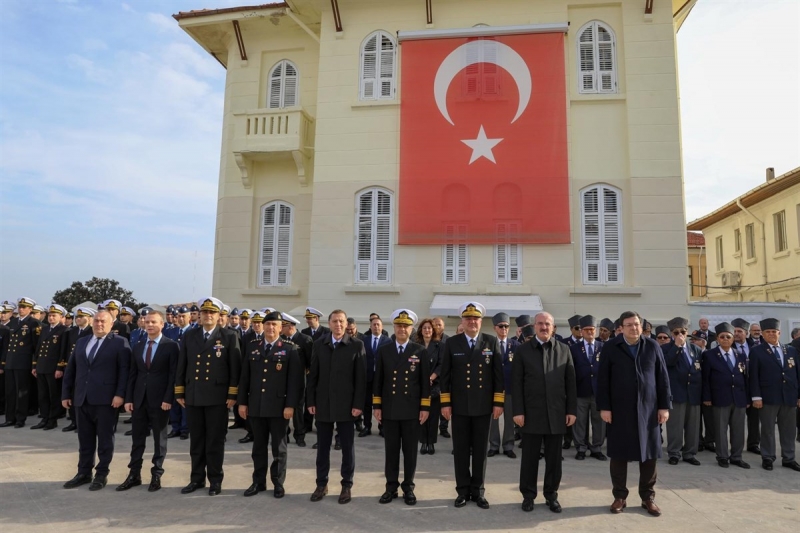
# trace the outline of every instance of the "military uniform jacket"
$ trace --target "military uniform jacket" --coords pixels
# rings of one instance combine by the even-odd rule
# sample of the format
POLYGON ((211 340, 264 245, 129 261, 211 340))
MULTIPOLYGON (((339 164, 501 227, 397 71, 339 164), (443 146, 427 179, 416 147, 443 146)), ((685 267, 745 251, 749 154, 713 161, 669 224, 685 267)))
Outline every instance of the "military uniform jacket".
POLYGON ((63 333, 68 329, 65 325, 56 325, 54 328, 47 324, 42 330, 35 355, 32 363, 38 373, 43 374, 54 374, 56 370, 63 370, 66 365, 66 360, 63 355, 62 342, 63 333))
POLYGON ((296 331, 295 333, 289 340, 294 343, 305 369, 305 374, 310 371, 313 346, 313 340, 307 335, 296 331))
POLYGON ((570 347, 572 357, 575 370, 576 378, 577 397, 582 398, 588 398, 596 395, 597 387, 597 377, 599 372, 600 360, 600 354, 604 344, 602 340, 595 339, 593 346, 593 359, 589 361, 586 350, 586 343, 582 340, 570 347))
POLYGON ((184 336, 180 348, 175 386, 175 399, 185 399, 186 405, 199 406, 223 405, 228 400, 236 400, 238 393, 238 385, 241 372, 241 354, 237 334, 217 325, 210 335, 208 340, 204 340, 204 331, 202 327, 189 329, 184 336))
POLYGON ((10 329, 4 325, 0 325, 0 361, 4 361, 5 353, 6 353, 10 336, 10 329))
POLYGON ((283 410, 287 407, 296 408, 302 400, 305 370, 295 345, 279 337, 271 347, 268 354, 265 350, 267 342, 264 338, 258 339, 253 336, 245 349, 237 401, 239 405, 248 406, 248 417, 272 417, 283 418, 283 410))
POLYGON ((493 407, 503 407, 505 396, 502 358, 496 336, 478 333, 474 347, 471 351, 466 334, 461 333, 448 338, 444 345, 442 356, 442 372, 440 380, 442 407, 452 407, 452 414, 463 416, 480 416, 492 414, 493 407))
POLYGON ((117 335, 124 337, 128 340, 130 340, 130 329, 128 325, 120 320, 116 320, 112 325, 111 332, 117 335))
POLYGON ((423 346, 409 341, 405 347, 402 355, 398 354, 397 343, 393 341, 379 346, 376 355, 376 369, 373 381, 373 408, 382 410, 382 418, 388 420, 417 420, 421 411, 430 411, 430 378, 431 372, 429 355, 423 346))
POLYGON ((776 405, 797 406, 798 399, 800 399, 800 369, 797 350, 788 345, 781 345, 781 350, 783 354, 783 364, 780 363, 771 346, 766 341, 753 347, 750 354, 749 383, 751 397, 760 397, 765 405, 776 405))
POLYGON ((722 349, 718 346, 703 353, 702 368, 703 385, 702 394, 702 402, 710 401, 714 407, 726 407, 732 405, 741 408, 747 407, 750 403, 749 385, 747 378, 747 357, 731 348, 735 361, 734 368, 731 370, 722 354, 722 349))
POLYGON ((701 404, 702 390, 702 363, 704 355, 699 346, 687 343, 692 360, 690 364, 687 358, 685 350, 677 347, 674 342, 670 343, 662 347, 663 354, 669 377, 673 403, 686 403, 696 406, 701 404))
POLYGON ((62 339, 60 342, 62 350, 62 359, 65 363, 65 367, 76 348, 77 341, 84 336, 91 335, 93 331, 90 325, 82 330, 77 326, 73 326, 66 329, 62 334, 62 339))
POLYGON ((354 420, 351 410, 355 409, 363 410, 366 391, 366 368, 364 344, 361 340, 345 334, 334 350, 331 334, 327 334, 314 342, 312 354, 311 370, 307 381, 307 406, 316 408, 316 416, 319 421, 325 422, 350 421, 354 420))
POLYGON ((322 337, 326 335, 330 336, 330 329, 324 326, 320 325, 312 336, 311 332, 311 328, 309 327, 302 329, 301 333, 312 338, 313 341, 315 341, 322 337))
POLYGON ((7 348, 4 359, 1 363, 4 370, 31 370, 33 358, 38 344, 38 340, 41 333, 41 323, 29 315, 12 326, 9 321, 10 335, 7 348))

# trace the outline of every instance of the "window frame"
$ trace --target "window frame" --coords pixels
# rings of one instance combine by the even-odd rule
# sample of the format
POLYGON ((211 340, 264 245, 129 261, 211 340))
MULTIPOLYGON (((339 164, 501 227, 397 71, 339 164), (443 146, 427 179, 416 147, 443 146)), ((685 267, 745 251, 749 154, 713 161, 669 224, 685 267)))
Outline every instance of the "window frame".
POLYGON ((774 245, 775 253, 780 253, 788 250, 788 243, 786 223, 786 214, 785 209, 773 214, 774 245))
POLYGON ((593 20, 583 25, 576 34, 576 62, 578 89, 578 94, 615 94, 619 92, 618 68, 616 40, 616 34, 608 24, 598 20, 593 20), (599 37, 601 27, 610 37, 610 69, 601 70, 600 44, 599 37), (591 44, 592 56, 592 71, 582 69, 582 51, 587 44, 591 44), (602 88, 602 75, 609 75, 611 88, 607 89, 602 88), (591 75, 592 83, 590 88, 584 88, 584 75, 591 75), (591 43, 582 42, 582 37, 587 30, 591 31, 591 43))
POLYGON ((396 38, 384 30, 376 30, 368 35, 362 42, 359 49, 359 101, 395 100, 397 92, 397 56, 398 44, 396 38), (382 85, 385 78, 380 74, 383 69, 383 56, 390 56, 392 75, 388 78, 390 90, 390 95, 383 96, 382 85), (375 78, 366 78, 366 60, 367 54, 375 54, 375 78), (391 53, 384 54, 381 48, 383 36, 387 38, 393 44, 391 53), (367 96, 365 91, 366 83, 374 83, 372 96, 367 96), (366 50, 368 44, 373 38, 376 40, 374 53, 366 50))
POLYGON ((442 245, 442 285, 469 285, 470 258, 469 247, 467 243, 467 223, 454 223, 445 225, 445 235, 448 241, 453 241, 442 245), (448 251, 453 255, 452 266, 448 266, 448 251), (448 269, 452 269, 452 277, 448 279, 448 269), (463 272, 463 281, 458 275, 463 272), (459 266, 463 258, 463 267, 459 266))
POLYGON ((497 236, 496 243, 493 248, 494 266, 494 274, 495 284, 502 285, 517 285, 522 283, 522 246, 516 242, 512 242, 511 235, 519 235, 520 225, 518 222, 501 222, 496 224, 497 230, 496 234, 497 236), (501 250, 505 257, 505 265, 500 265, 500 258, 501 250), (512 264, 511 257, 516 255, 516 261, 512 264), (513 270, 516 269, 516 279, 513 279, 513 270))
POLYGON ((357 192, 355 196, 354 268, 353 277, 355 284, 364 285, 391 285, 393 277, 394 226, 395 204, 394 193, 382 187, 371 187, 357 192), (367 218, 369 219, 370 229, 370 259, 360 259, 361 229, 361 221, 367 218), (387 221, 388 226, 386 230, 388 240, 386 241, 387 251, 386 259, 378 259, 379 251, 379 228, 381 220, 387 221), (361 199, 368 194, 373 195, 369 216, 361 213, 361 199), (388 195, 389 207, 388 214, 380 214, 379 209, 380 194, 388 195), (382 265, 386 267, 386 279, 380 279, 380 269, 382 265), (361 276, 363 266, 367 266, 367 273, 366 277, 361 276))
POLYGON ((745 225, 745 258, 748 260, 756 258, 755 235, 754 223, 750 223, 745 225))
POLYGON ((604 183, 595 183, 580 190, 581 242, 582 280, 584 285, 624 285, 624 240, 622 210, 622 190, 604 183), (589 215, 595 216, 595 213, 587 213, 586 194, 594 190, 597 190, 597 234, 598 260, 589 259, 587 249, 591 243, 587 243, 587 219, 589 215), (611 218, 615 218, 617 239, 617 260, 607 259, 610 252, 606 250, 606 226, 611 218), (606 190, 615 194, 617 209, 615 217, 605 213, 605 206, 603 201, 606 190), (608 281, 610 264, 616 264, 617 276, 616 281, 608 281), (597 263, 597 281, 590 279, 590 267, 592 263, 597 263), (601 213, 601 204, 603 208, 601 213))
POLYGON ((724 270, 724 247, 723 238, 721 235, 716 237, 715 242, 716 266, 718 271, 724 270))
POLYGON ((272 66, 268 72, 267 83, 267 95, 266 108, 272 110, 296 107, 300 105, 300 74, 296 64, 290 60, 285 58, 278 61, 272 66), (281 69, 280 82, 280 88, 278 105, 273 107, 272 84, 274 71, 280 67, 284 67, 281 69), (286 82, 287 78, 294 78, 295 82, 295 87, 294 102, 290 105, 286 105, 286 82), (293 76, 286 76, 286 65, 291 65, 296 74, 293 76))
POLYGON ((287 287, 291 286, 293 255, 293 247, 295 212, 294 206, 282 200, 275 200, 263 205, 260 210, 260 229, 259 252, 258 274, 257 287, 287 287), (289 209, 288 237, 287 256, 287 264, 284 268, 276 264, 269 266, 265 266, 264 259, 264 242, 267 232, 268 225, 265 222, 266 210, 275 205, 275 215, 272 232, 273 232, 273 259, 275 263, 279 262, 278 256, 279 252, 280 232, 281 226, 288 226, 280 223, 280 213, 281 207, 285 207, 289 209), (286 268, 286 279, 285 283, 276 282, 279 278, 280 273, 271 276, 272 283, 264 283, 264 272, 266 268, 277 269, 286 268))

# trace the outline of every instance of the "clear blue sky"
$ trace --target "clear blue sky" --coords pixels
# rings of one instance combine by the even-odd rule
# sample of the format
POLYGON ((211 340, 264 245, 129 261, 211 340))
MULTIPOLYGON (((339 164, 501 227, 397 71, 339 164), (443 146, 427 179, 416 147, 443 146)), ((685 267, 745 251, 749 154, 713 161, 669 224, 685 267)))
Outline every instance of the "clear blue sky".
MULTIPOLYGON (((210 292, 225 70, 179 29, 171 14, 185 10, 247 4, 220 0, 128 0, 0 0, 0 289, 0 299, 28 296, 47 304, 55 291, 93 276, 115 278, 141 300, 157 303, 195 299, 210 292)), ((691 221, 762 182, 765 167, 774 166, 778 175, 800 165, 799 49, 800 2, 796 0, 700 0, 678 36, 687 217, 691 221)))

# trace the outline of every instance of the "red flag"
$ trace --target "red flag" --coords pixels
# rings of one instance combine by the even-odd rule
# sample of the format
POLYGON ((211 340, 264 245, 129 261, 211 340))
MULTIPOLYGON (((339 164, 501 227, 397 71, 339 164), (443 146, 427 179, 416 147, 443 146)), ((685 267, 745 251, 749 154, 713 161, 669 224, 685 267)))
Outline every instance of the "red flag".
POLYGON ((562 32, 507 36, 406 41, 402 43, 399 244, 446 244, 455 237, 468 244, 494 244, 501 241, 521 243, 570 243, 564 54, 564 37, 562 32))

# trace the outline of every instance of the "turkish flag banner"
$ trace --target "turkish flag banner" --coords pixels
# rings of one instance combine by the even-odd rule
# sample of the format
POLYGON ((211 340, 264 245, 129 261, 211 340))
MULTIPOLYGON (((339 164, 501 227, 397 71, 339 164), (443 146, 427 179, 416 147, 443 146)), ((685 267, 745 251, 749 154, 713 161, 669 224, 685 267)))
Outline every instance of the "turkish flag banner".
POLYGON ((412 40, 402 42, 399 213, 399 244, 427 244, 570 243, 570 236, 564 48, 564 33, 540 33, 491 37, 412 40))

